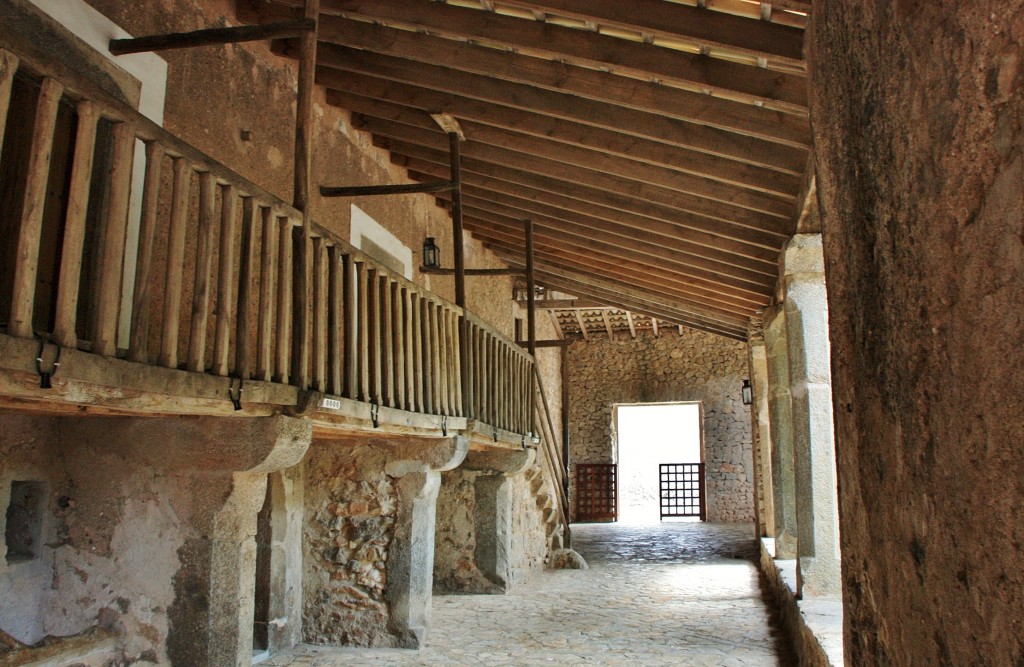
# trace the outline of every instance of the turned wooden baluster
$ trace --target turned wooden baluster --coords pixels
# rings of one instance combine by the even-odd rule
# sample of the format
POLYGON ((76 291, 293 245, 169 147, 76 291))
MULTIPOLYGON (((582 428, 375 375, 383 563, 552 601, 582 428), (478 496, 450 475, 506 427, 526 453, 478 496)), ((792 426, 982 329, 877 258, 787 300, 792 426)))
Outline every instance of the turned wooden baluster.
POLYGON ((12 296, 8 331, 11 335, 27 338, 34 337, 33 316, 37 276, 38 257, 42 232, 44 210, 58 107, 63 91, 62 85, 54 79, 44 78, 39 94, 32 133, 31 148, 26 173, 26 182, 18 236, 12 296))
MULTIPOLYGON (((91 101, 85 100, 78 103, 76 107, 78 118, 63 239, 56 307, 56 314, 54 336, 59 345, 76 348, 78 341, 77 328, 77 312, 89 195, 92 176, 99 111, 91 101)), ((3 141, 3 122, 6 112, 3 96, 3 54, 0 54, 0 147, 3 141)))

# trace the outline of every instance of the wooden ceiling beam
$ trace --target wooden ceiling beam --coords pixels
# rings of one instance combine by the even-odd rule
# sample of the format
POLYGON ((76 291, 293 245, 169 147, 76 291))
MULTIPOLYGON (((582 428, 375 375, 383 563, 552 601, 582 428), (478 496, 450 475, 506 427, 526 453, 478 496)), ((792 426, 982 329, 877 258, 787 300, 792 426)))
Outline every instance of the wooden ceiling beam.
POLYGON ((585 322, 580 311, 576 309, 575 315, 581 334, 584 340, 589 340, 589 333, 585 322))
MULTIPOLYGON (((747 317, 755 311, 768 305, 771 300, 767 295, 758 300, 743 300, 697 287, 679 280, 679 275, 658 268, 624 260, 610 260, 594 254, 585 255, 549 247, 536 252, 536 257, 552 265, 557 265, 569 270, 606 275, 617 275, 628 281, 672 294, 675 299, 693 306, 727 314, 747 317)), ((486 226, 479 226, 474 222, 471 227, 475 238, 486 244, 499 243, 511 251, 519 246, 516 239, 502 230, 486 226)), ((599 304, 588 304, 594 308, 599 304)))
MULTIPOLYGON (((723 253, 684 240, 614 225, 592 218, 579 217, 573 220, 552 217, 533 211, 521 209, 488 199, 464 195, 463 200, 465 209, 472 209, 478 214, 495 214, 509 220, 531 219, 551 236, 556 235, 574 237, 583 245, 592 242, 600 242, 613 247, 620 247, 628 254, 641 254, 677 264, 686 264, 718 275, 731 277, 763 288, 776 284, 777 274, 772 274, 770 264, 723 253)), ((439 199, 448 200, 449 194, 441 193, 436 195, 439 199)))
POLYGON ((423 129, 433 129, 428 123, 430 114, 440 110, 457 117, 468 141, 515 148, 532 153, 541 145, 549 152, 598 152, 603 155, 667 169, 712 181, 725 186, 783 198, 794 201, 800 189, 804 173, 785 172, 700 152, 619 132, 470 100, 460 105, 452 96, 440 95, 436 107, 429 104, 434 95, 425 89, 355 74, 320 68, 316 82, 338 91, 330 101, 351 110, 367 109, 366 115, 423 129), (371 110, 357 98, 368 97, 379 103, 371 110), (344 91, 356 91, 358 95, 344 91))
MULTIPOLYGON (((447 4, 415 0, 397 3, 392 0, 321 0, 320 15, 335 15, 366 20, 457 39, 470 40, 595 68, 607 68, 649 80, 660 79, 698 90, 708 90, 753 103, 757 101, 790 113, 807 114, 807 89, 805 76, 774 71, 717 58, 649 44, 639 43, 597 33, 447 4)), ((278 4, 299 7, 303 0, 276 0, 278 4)))
POLYGON ((606 331, 610 341, 615 339, 612 326, 610 320, 607 308, 601 311, 606 331))
MULTIPOLYGON (((731 292, 721 286, 695 282, 684 282, 674 269, 630 259, 614 257, 608 258, 594 249, 588 253, 585 248, 574 248, 560 242, 548 242, 535 247, 537 257, 550 265, 557 265, 573 272, 614 276, 625 285, 636 285, 652 291, 671 294, 673 298, 697 308, 706 308, 727 317, 749 318, 756 310, 767 305, 771 299, 768 293, 743 296, 739 290, 731 292)), ((475 238, 487 245, 495 245, 511 252, 522 251, 522 242, 511 227, 477 220, 474 216, 467 216, 466 223, 475 238)))
MULTIPOLYGON (((551 248, 581 256, 593 256, 617 262, 633 262, 644 267, 655 266, 667 272, 692 280, 703 281, 699 284, 710 290, 760 303, 769 298, 771 291, 770 287, 739 278, 731 273, 719 274, 709 271, 679 256, 671 251, 661 254, 658 262, 652 263, 648 252, 627 249, 616 243, 609 243, 601 239, 576 235, 538 225, 542 238, 540 250, 551 248)), ((503 233, 515 233, 522 225, 519 218, 512 218, 484 210, 473 209, 471 213, 479 230, 486 235, 487 229, 496 229, 503 233)))
POLYGON ((538 271, 538 282, 550 287, 571 290, 588 297, 609 300, 620 308, 651 317, 657 317, 664 321, 701 330, 739 340, 746 341, 746 329, 744 328, 716 321, 703 319, 675 310, 670 306, 647 299, 639 299, 599 284, 593 285, 549 274, 545 271, 538 271))
MULTIPOLYGON (((504 156, 514 161, 500 163, 465 157, 462 162, 463 171, 539 191, 552 193, 621 210, 634 211, 655 218, 680 219, 685 213, 777 234, 788 239, 793 233, 791 216, 781 217, 709 200, 647 184, 616 177, 588 169, 573 168, 562 163, 537 158, 529 159, 517 153, 506 152, 504 156)), ((447 167, 449 160, 445 152, 408 143, 380 138, 377 144, 390 150, 394 163, 415 170, 425 170, 425 164, 447 167)))
MULTIPOLYGON (((497 156, 511 152, 526 156, 526 163, 538 157, 582 168, 600 171, 632 180, 650 183, 673 190, 762 212, 777 212, 784 209, 786 216, 792 216, 794 197, 776 197, 735 187, 709 179, 620 157, 522 136, 511 146, 506 142, 516 137, 506 132, 504 143, 486 144, 479 141, 469 141, 464 144, 462 153, 465 157, 484 159, 500 164, 503 160, 497 156)), ((352 118, 353 126, 379 136, 440 150, 446 147, 446 138, 442 133, 361 114, 354 114, 352 118)))
POLYGON ((703 46, 720 47, 762 57, 774 58, 796 65, 802 64, 804 31, 796 28, 675 3, 666 3, 661 0, 630 0, 628 11, 624 11, 621 0, 503 0, 503 4, 533 10, 541 11, 629 31, 633 31, 671 40, 693 41, 703 46))
POLYGON ((810 131, 807 118, 652 82, 553 60, 539 58, 462 41, 336 17, 324 17, 320 24, 318 54, 323 58, 329 57, 331 44, 335 44, 434 64, 452 69, 484 75, 504 81, 519 83, 637 110, 657 113, 670 118, 697 123, 721 130, 799 148, 810 147, 810 131))
POLYGON ((412 60, 373 53, 356 49, 328 45, 319 53, 318 81, 333 88, 435 112, 440 110, 465 119, 550 137, 581 135, 578 142, 589 136, 596 140, 608 135, 598 129, 612 131, 612 135, 626 134, 708 155, 779 171, 801 177, 807 162, 807 150, 782 145, 644 111, 638 111, 599 101, 582 102, 579 97, 412 60), (583 124, 578 128, 560 121, 583 124))
MULTIPOLYGON (((665 228, 674 236, 680 228, 710 233, 745 245, 756 246, 771 252, 770 256, 777 257, 779 250, 789 237, 781 233, 772 233, 758 228, 747 228, 726 222, 687 215, 639 201, 636 206, 611 207, 597 202, 564 195, 546 190, 538 190, 506 181, 476 174, 464 169, 463 183, 474 191, 505 195, 572 212, 596 217, 641 229, 651 229, 651 225, 671 225, 665 228)), ((420 160, 394 160, 407 169, 411 178, 421 181, 438 177, 444 178, 448 170, 445 166, 420 160)))

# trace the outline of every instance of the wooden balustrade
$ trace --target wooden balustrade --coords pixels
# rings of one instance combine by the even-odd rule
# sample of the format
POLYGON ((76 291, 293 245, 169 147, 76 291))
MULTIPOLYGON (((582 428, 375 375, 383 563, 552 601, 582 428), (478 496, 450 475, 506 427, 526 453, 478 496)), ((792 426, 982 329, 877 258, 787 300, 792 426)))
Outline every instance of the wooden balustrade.
POLYGON ((21 159, 23 203, 17 220, 16 261, 8 293, 6 334, 20 337, 51 336, 60 345, 145 364, 246 380, 295 384, 328 394, 414 412, 473 418, 499 429, 522 434, 532 431, 532 357, 486 323, 402 277, 313 222, 305 229, 300 211, 186 144, 124 104, 81 80, 65 81, 46 65, 28 64, 0 48, 0 147, 5 131, 31 132, 31 149, 21 155, 0 155, 0 161, 21 159), (7 127, 12 87, 36 95, 34 119, 17 119, 18 128, 7 127), (52 294, 40 292, 37 268, 44 252, 55 253, 56 291, 52 294), (144 159, 140 211, 131 214, 133 160, 144 159), (51 155, 65 149, 68 174, 51 176, 51 155), (57 247, 41 248, 44 229, 56 229, 63 242, 57 247), (63 191, 64 206, 47 205, 47 190, 63 191), (56 141, 58 123, 70 122, 62 149, 56 141), (298 317, 308 317, 308 325, 297 326, 298 317))

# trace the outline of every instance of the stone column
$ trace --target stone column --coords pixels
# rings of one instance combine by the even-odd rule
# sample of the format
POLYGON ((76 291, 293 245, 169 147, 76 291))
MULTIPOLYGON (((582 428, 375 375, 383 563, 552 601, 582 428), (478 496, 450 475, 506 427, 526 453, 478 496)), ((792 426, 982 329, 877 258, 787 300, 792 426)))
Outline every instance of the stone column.
POLYGON ((507 591, 512 581, 512 569, 510 561, 512 546, 512 478, 528 469, 535 461, 536 449, 526 449, 511 451, 501 451, 471 452, 467 458, 464 468, 482 472, 474 481, 475 499, 474 523, 475 527, 475 563, 480 572, 502 592, 507 591))
POLYGON ((753 397, 751 408, 751 422, 754 462, 755 497, 758 501, 758 536, 775 537, 774 503, 771 467, 771 437, 768 398, 769 392, 767 354, 763 331, 759 320, 751 328, 748 336, 749 352, 749 371, 753 397))
MULTIPOLYGON (((76 420, 76 429, 85 442, 103 442, 119 449, 128 465, 149 466, 167 476, 166 488, 174 490, 171 499, 183 538, 175 556, 178 564, 172 582, 174 597, 167 609, 166 653, 170 663, 200 667, 250 665, 252 656, 257 514, 265 498, 267 474, 299 463, 311 441, 312 425, 304 420, 278 416, 263 418, 232 418, 208 417, 177 419, 148 418, 76 420)), ((144 558, 159 558, 161 554, 147 554, 148 543, 132 547, 144 558)), ((301 623, 296 608, 291 623, 301 623)))
POLYGON ((797 503, 798 543, 798 595, 838 595, 841 590, 837 493, 828 327, 828 312, 821 234, 798 234, 791 239, 784 251, 784 302, 788 349, 797 503))
POLYGON ((792 432, 792 421, 788 355, 786 336, 785 314, 782 307, 777 306, 766 310, 764 317, 764 328, 768 383, 767 397, 770 421, 771 455, 771 468, 774 512, 776 559, 796 559, 797 539, 797 514, 792 432))
POLYGON ((386 445, 391 454, 385 468, 386 474, 397 479, 395 484, 398 494, 395 531, 387 562, 387 579, 385 593, 389 608, 388 628, 397 647, 418 648, 423 647, 429 617, 432 588, 436 502, 440 486, 440 472, 458 467, 468 452, 468 442, 463 436, 456 436, 448 439, 407 439, 386 445))

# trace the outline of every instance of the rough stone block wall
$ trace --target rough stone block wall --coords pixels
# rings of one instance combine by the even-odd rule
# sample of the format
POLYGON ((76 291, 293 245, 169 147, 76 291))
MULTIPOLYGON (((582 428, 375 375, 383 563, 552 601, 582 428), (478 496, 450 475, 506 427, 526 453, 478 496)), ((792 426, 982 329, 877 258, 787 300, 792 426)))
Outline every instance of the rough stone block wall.
POLYGON ((1021 454, 1024 439, 1021 305, 1024 301, 1024 90, 1021 67, 1024 39, 1024 1, 976 0, 972 2, 815 2, 811 43, 812 121, 826 258, 839 478, 847 665, 1024 665, 1024 570, 1020 565, 1024 533, 1024 458, 1021 454))
MULTIPOLYGON (((499 588, 480 572, 475 560, 476 534, 475 518, 476 502, 474 482, 482 473, 456 469, 442 474, 442 483, 437 505, 434 569, 434 593, 464 593, 499 592, 499 588)), ((510 587, 528 578, 543 567, 547 552, 547 541, 540 511, 523 475, 518 475, 513 478, 512 531, 512 552, 509 557, 511 573, 510 587)))
POLYGON ((304 559, 304 641, 315 644, 373 646, 388 646, 392 642, 387 629, 388 609, 384 594, 387 581, 386 565, 388 550, 394 536, 397 492, 392 479, 384 473, 385 453, 377 448, 315 440, 304 462, 306 515, 303 537, 304 559))
POLYGON ((613 428, 613 414, 616 404, 698 401, 702 403, 709 521, 734 522, 753 521, 753 470, 749 411, 741 399, 742 380, 748 375, 746 344, 685 328, 681 335, 667 328, 657 337, 645 331, 634 339, 624 336, 615 339, 599 338, 574 343, 569 349, 571 463, 613 463, 617 459, 613 428))

